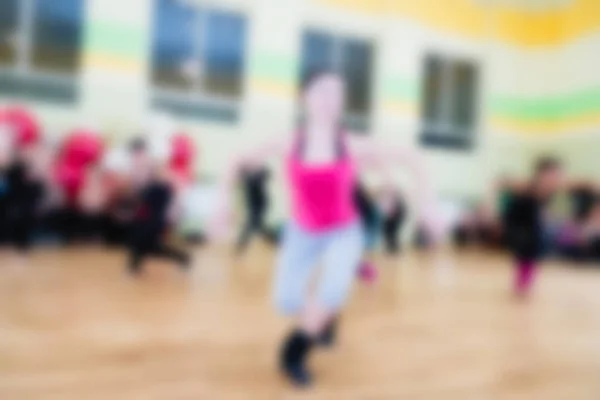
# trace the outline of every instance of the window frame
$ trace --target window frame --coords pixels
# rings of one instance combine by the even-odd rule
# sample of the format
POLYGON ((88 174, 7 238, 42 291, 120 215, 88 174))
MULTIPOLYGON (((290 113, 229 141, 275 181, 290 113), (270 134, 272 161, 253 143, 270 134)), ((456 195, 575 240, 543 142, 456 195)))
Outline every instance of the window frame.
MULTIPOLYGON (((52 84, 68 90, 72 88, 73 92, 68 103, 76 103, 79 92, 77 82, 82 75, 83 40, 77 50, 79 59, 77 69, 72 73, 65 72, 47 71, 34 65, 32 59, 34 45, 35 7, 35 0, 17 0, 17 14, 15 36, 15 62, 11 65, 0 64, 0 78, 14 79, 19 84, 28 89, 37 84, 52 84)), ((81 30, 82 40, 84 34, 87 0, 78 0, 82 2, 83 12, 81 18, 81 30)), ((11 96, 29 98, 27 94, 23 95, 21 90, 17 90, 13 93, 0 92, 1 96, 11 96)), ((61 102, 58 98, 54 97, 52 102, 61 102)), ((39 100, 37 96, 31 100, 39 100)))
POLYGON ((306 24, 300 31, 301 35, 300 46, 300 57, 298 87, 300 88, 302 79, 304 60, 304 40, 307 34, 311 33, 326 36, 332 40, 333 48, 331 59, 331 69, 345 77, 345 72, 343 66, 344 59, 342 50, 345 42, 352 41, 367 43, 371 51, 371 73, 369 77, 369 93, 370 106, 368 111, 364 113, 356 112, 345 112, 343 120, 348 127, 359 127, 355 131, 361 133, 365 133, 369 132, 374 116, 375 108, 375 90, 377 66, 377 43, 373 35, 353 32, 343 29, 333 29, 325 27, 320 24, 306 24))
MULTIPOLYGON (((192 37, 193 51, 192 61, 204 63, 203 51, 207 35, 208 17, 210 12, 228 13, 241 17, 244 23, 243 48, 243 66, 241 76, 241 86, 239 95, 232 96, 216 93, 211 93, 204 88, 206 86, 199 78, 188 91, 166 87, 157 83, 154 79, 154 46, 156 15, 159 0, 153 0, 152 4, 150 52, 149 69, 150 69, 149 78, 150 104, 151 108, 181 114, 178 110, 184 108, 188 110, 193 107, 197 112, 193 113, 192 119, 197 119, 203 121, 214 121, 237 122, 247 93, 247 70, 250 20, 248 11, 245 7, 232 6, 227 4, 183 2, 193 9, 198 17, 193 27, 194 36, 192 37), (223 115, 226 114, 232 117, 206 116, 200 116, 208 111, 223 115)), ((186 111, 186 116, 191 116, 186 111)))
POLYGON ((421 66, 422 70, 421 89, 423 96, 421 100, 420 125, 419 141, 426 146, 469 151, 476 145, 476 134, 479 124, 480 113, 477 104, 481 94, 482 62, 476 58, 460 54, 449 54, 444 52, 432 50, 423 55, 421 66), (473 90, 472 109, 472 121, 470 126, 459 126, 453 122, 453 111, 452 106, 456 88, 452 71, 458 64, 468 64, 472 69, 473 90), (428 78, 428 63, 431 58, 437 60, 441 63, 440 106, 439 117, 434 121, 428 120, 426 114, 427 104, 426 89, 428 78))

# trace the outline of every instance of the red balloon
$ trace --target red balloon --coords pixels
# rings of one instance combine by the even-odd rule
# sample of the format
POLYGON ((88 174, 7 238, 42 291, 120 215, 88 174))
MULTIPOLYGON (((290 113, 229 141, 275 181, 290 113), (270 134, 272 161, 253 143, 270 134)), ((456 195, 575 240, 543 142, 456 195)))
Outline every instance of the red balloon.
POLYGON ((62 189, 69 203, 73 204, 76 202, 80 192, 84 185, 85 181, 85 169, 78 166, 68 164, 63 160, 57 164, 55 171, 55 177, 58 184, 62 189))
POLYGON ((85 130, 77 130, 68 137, 63 144, 61 157, 63 161, 70 165, 80 167, 84 167, 99 161, 103 155, 104 145, 100 136, 91 131, 85 130))
POLYGON ((34 115, 27 111, 26 109, 18 107, 13 107, 7 109, 0 113, 0 124, 5 124, 13 128, 15 133, 15 138, 17 145, 21 147, 37 143, 40 139, 41 135, 39 125, 34 115))
POLYGON ((193 165, 196 154, 195 144, 192 139, 184 134, 178 134, 172 138, 171 145, 171 153, 170 164, 172 168, 176 169, 189 168, 193 165))

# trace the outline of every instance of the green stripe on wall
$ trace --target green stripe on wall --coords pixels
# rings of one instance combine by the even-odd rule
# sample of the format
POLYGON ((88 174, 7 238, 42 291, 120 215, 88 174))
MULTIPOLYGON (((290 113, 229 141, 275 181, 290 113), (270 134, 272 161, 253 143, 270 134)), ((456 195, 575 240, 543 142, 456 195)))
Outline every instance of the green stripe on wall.
POLYGON ((125 58, 143 61, 146 56, 149 38, 146 31, 140 28, 133 27, 105 21, 91 21, 86 27, 84 44, 86 51, 90 52, 108 54, 125 58))
POLYGON ((392 101, 417 102, 420 96, 419 89, 417 81, 401 77, 384 77, 380 83, 380 92, 383 99, 392 101))
POLYGON ((505 96, 499 96, 491 100, 490 105, 490 111, 495 115, 521 121, 557 121, 577 117, 596 112, 600 112, 600 88, 598 88, 558 97, 522 98, 505 96))
POLYGON ((283 83, 293 85, 297 82, 299 66, 298 58, 294 55, 276 53, 272 52, 256 52, 249 61, 249 73, 252 78, 257 78, 269 80, 278 83, 283 83))

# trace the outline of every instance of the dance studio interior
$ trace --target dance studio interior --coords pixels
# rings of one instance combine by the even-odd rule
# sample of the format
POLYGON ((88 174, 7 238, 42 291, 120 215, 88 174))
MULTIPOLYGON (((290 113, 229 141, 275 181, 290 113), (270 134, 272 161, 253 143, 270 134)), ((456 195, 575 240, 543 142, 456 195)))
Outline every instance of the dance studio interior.
POLYGON ((525 400, 600 400, 600 0, 0 0, 0 400, 300 399, 525 400))

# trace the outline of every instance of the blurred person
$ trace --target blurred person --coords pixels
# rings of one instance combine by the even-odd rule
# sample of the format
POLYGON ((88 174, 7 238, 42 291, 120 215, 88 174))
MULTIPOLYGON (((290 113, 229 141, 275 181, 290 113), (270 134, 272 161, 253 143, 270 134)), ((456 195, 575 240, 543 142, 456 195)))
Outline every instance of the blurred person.
POLYGON ((476 220, 474 214, 471 209, 462 214, 456 225, 453 230, 453 237, 454 243, 458 248, 463 248, 475 242, 476 238, 476 220))
POLYGON ((580 181, 582 182, 574 182, 569 188, 568 192, 571 205, 571 215, 573 220, 578 223, 586 220, 589 214, 594 207, 596 201, 600 196, 597 189, 592 182, 580 181))
POLYGON ((165 238, 169 225, 169 211, 174 200, 174 180, 167 165, 161 160, 154 159, 152 163, 148 180, 142 187, 139 193, 139 208, 133 220, 131 229, 130 258, 128 267, 131 274, 137 276, 142 272, 144 259, 152 256, 171 259, 178 263, 182 269, 187 270, 190 264, 190 257, 186 252, 169 246, 165 243, 165 238))
POLYGON ((259 233, 269 243, 273 243, 273 234, 267 227, 265 219, 268 213, 270 202, 267 185, 270 178, 270 171, 261 163, 247 163, 241 167, 240 176, 240 181, 243 192, 244 207, 246 211, 246 220, 239 235, 236 250, 238 254, 242 254, 247 247, 252 236, 259 233))
POLYGON ((134 216, 136 203, 135 195, 130 182, 130 172, 132 167, 130 149, 126 147, 116 147, 107 152, 102 161, 102 166, 106 187, 107 194, 105 216, 103 230, 103 238, 106 245, 119 247, 127 245, 130 234, 130 226, 134 216))
POLYGON ((12 165, 14 160, 15 142, 11 131, 5 126, 0 126, 0 244, 5 243, 9 237, 8 221, 9 199, 10 199, 9 190, 10 185, 9 183, 12 165))
POLYGON ((5 217, 4 221, 9 242, 15 245, 19 252, 24 253, 30 249, 34 232, 37 226, 40 208, 45 192, 47 166, 42 164, 45 159, 43 156, 44 146, 40 141, 40 137, 37 131, 34 136, 28 135, 23 136, 22 132, 12 129, 12 134, 16 135, 13 139, 16 145, 12 148, 13 154, 5 171, 6 196, 5 203, 5 217))
POLYGON ((127 246, 131 245, 132 229, 137 209, 138 209, 143 190, 150 183, 152 172, 152 160, 149 147, 146 140, 140 137, 136 137, 129 142, 126 147, 108 152, 104 161, 104 166, 108 179, 109 192, 104 232, 104 239, 109 246, 127 246))
POLYGON ((397 254, 401 251, 401 246, 399 236, 406 217, 406 204, 400 192, 391 185, 386 185, 379 194, 379 204, 383 218, 382 227, 382 231, 387 252, 392 255, 397 254))
POLYGON ((600 261, 600 200, 596 200, 589 209, 585 220, 566 227, 561 236, 559 254, 565 258, 574 261, 582 262, 593 261, 600 261))
POLYGON ((77 205, 80 215, 80 230, 81 238, 85 241, 98 241, 104 237, 104 231, 106 226, 107 212, 109 201, 109 188, 105 173, 99 164, 94 164, 87 167, 83 186, 78 196, 78 201, 77 205))
POLYGON ((362 181, 358 180, 354 193, 354 199, 360 218, 365 237, 365 251, 359 269, 359 274, 360 278, 368 282, 373 282, 377 277, 377 270, 373 261, 373 252, 376 246, 380 230, 380 224, 377 206, 373 197, 362 181))
POLYGON ((496 183, 492 189, 490 203, 490 207, 494 207, 498 216, 503 216, 514 195, 523 189, 523 183, 503 175, 496 183))
MULTIPOLYGON (((341 127, 346 86, 337 73, 321 71, 309 76, 302 84, 302 103, 305 119, 302 127, 290 135, 278 135, 259 148, 243 157, 241 162, 264 160, 268 157, 277 157, 284 160, 292 211, 290 220, 285 230, 278 257, 274 288, 275 303, 283 312, 298 317, 296 325, 283 341, 280 354, 280 367, 283 374, 293 383, 300 386, 309 385, 312 380, 306 364, 310 354, 318 343, 333 344, 336 318, 345 304, 364 251, 364 236, 353 196, 359 170, 370 165, 380 165, 384 159, 388 168, 397 162, 409 167, 419 183, 421 211, 420 216, 433 233, 438 231, 430 206, 434 201, 419 155, 407 149, 376 145, 363 135, 352 135, 341 127), (309 282, 321 257, 324 261, 313 293, 308 292, 309 282)), ((223 209, 215 221, 214 234, 219 235, 229 217, 231 199, 229 195, 237 167, 233 167, 224 183, 221 205, 223 209)))
POLYGON ((128 148, 129 164, 127 173, 129 182, 133 191, 136 192, 140 191, 148 182, 151 178, 152 164, 149 145, 143 138, 135 138, 129 143, 128 148))
POLYGON ((598 198, 590 209, 583 233, 585 241, 586 250, 589 255, 589 261, 600 262, 600 201, 598 198))
MULTIPOLYGON (((63 204, 61 214, 61 224, 63 240, 68 244, 83 238, 90 222, 87 213, 82 210, 81 196, 84 189, 90 185, 89 178, 95 178, 94 174, 88 173, 101 162, 104 152, 104 143, 98 132, 87 129, 75 129, 62 141, 56 163, 56 179, 62 191, 63 204)), ((91 202, 95 202, 93 194, 86 198, 91 202)), ((92 191, 98 187, 92 185, 92 191)))
POLYGON ((134 219, 136 206, 136 197, 134 191, 129 187, 122 184, 117 184, 118 186, 114 187, 110 197, 107 209, 104 237, 106 243, 111 246, 123 246, 127 244, 130 237, 131 227, 134 219))
POLYGON ((514 286, 516 295, 523 296, 528 295, 534 280, 538 264, 543 252, 545 236, 544 224, 544 215, 549 202, 561 187, 563 182, 563 174, 562 167, 559 161, 550 157, 544 157, 537 162, 534 173, 528 184, 523 187, 521 191, 513 195, 507 207, 504 222, 508 243, 516 262, 514 286))

